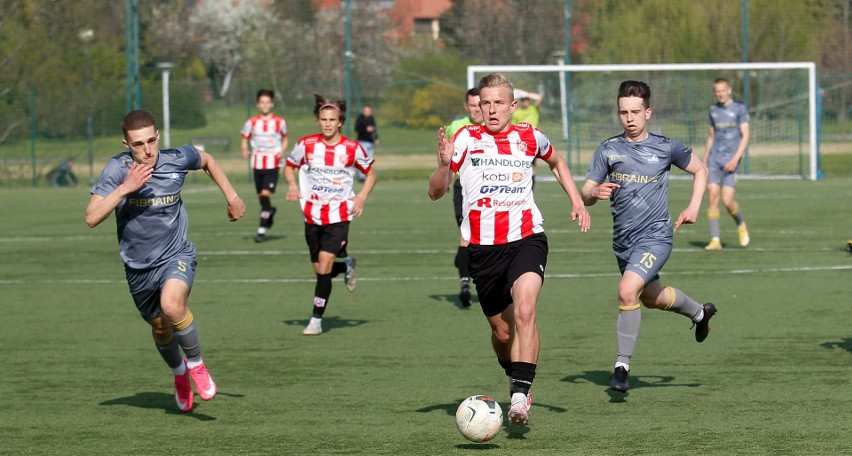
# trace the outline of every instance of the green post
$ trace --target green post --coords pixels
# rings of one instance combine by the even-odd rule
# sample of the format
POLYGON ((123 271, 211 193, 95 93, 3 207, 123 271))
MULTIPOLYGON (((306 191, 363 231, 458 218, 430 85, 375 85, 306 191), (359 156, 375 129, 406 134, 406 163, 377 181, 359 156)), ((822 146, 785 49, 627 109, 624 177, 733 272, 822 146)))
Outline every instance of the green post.
MULTIPOLYGON (((748 63, 748 0, 741 0, 742 40, 742 63, 748 63)), ((749 80, 749 70, 743 70, 743 102, 747 107, 751 107, 749 92, 750 81, 749 80)), ((747 147, 744 154, 743 165, 744 174, 749 174, 750 163, 749 151, 747 147)))
MULTIPOLYGON (((565 77, 566 96, 567 106, 566 116, 567 134, 568 132, 566 158, 569 169, 573 164, 571 157, 572 153, 572 148, 571 141, 572 137, 571 133, 572 121, 571 96, 571 73, 566 72, 565 77)), ((565 0, 564 13, 565 45, 565 65, 571 65, 571 29, 570 25, 571 19, 571 0, 565 0)), ((578 157, 577 162, 579 162, 579 147, 577 147, 578 157)))
POLYGON ((31 156, 32 178, 32 183, 33 187, 37 187, 36 140, 36 130, 37 126, 36 115, 36 91, 35 87, 31 87, 30 90, 29 104, 30 116, 30 142, 31 156))
MULTIPOLYGON (((345 0, 345 50, 344 54, 345 60, 345 99, 348 108, 351 112, 352 108, 351 98, 352 96, 351 85, 351 67, 352 61, 351 38, 351 0, 345 0)), ((346 126, 346 135, 351 136, 351 128, 352 122, 349 122, 345 124, 346 126)))
POLYGON ((138 0, 126 0, 126 110, 128 112, 132 110, 141 108, 142 103, 141 98, 141 85, 139 73, 139 30, 138 15, 139 5, 138 0))

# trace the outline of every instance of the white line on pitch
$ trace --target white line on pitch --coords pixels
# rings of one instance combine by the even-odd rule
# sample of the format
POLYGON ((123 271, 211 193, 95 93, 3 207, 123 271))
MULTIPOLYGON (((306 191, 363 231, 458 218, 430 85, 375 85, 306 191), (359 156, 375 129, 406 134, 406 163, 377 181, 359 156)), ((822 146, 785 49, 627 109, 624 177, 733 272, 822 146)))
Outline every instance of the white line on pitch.
MULTIPOLYGON (((665 272, 660 275, 667 276, 690 275, 708 275, 757 274, 795 272, 816 272, 829 271, 852 270, 852 265, 837 265, 835 266, 815 266, 780 268, 764 268, 703 271, 687 271, 665 272)), ((12 279, 8 280, 0 280, 0 285, 37 284, 113 284, 126 283, 122 280, 95 279, 45 279, 33 280, 12 279)), ((197 283, 314 283, 316 278, 284 279, 260 278, 258 279, 212 279, 208 280, 202 279, 196 280, 197 283)), ((359 281, 384 282, 457 280, 457 277, 435 276, 395 277, 383 276, 385 277, 359 277, 359 281)), ((612 272, 601 273, 546 274, 546 279, 561 279, 615 277, 619 274, 612 272)))

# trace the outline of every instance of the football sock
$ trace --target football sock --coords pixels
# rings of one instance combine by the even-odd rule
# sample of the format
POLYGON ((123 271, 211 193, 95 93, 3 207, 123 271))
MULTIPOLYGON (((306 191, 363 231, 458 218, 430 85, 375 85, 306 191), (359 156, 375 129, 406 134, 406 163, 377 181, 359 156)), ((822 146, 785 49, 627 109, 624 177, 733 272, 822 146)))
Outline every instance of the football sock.
POLYGON ((629 365, 632 356, 634 352, 641 322, 641 312, 638 304, 631 310, 620 310, 617 320, 617 345, 618 351, 617 358, 617 362, 623 363, 629 365))
POLYGON ((332 289, 332 273, 328 274, 318 274, 315 292, 313 312, 312 316, 316 318, 322 318, 332 289))
POLYGON ((201 349, 198 331, 191 312, 188 312, 187 316, 182 322, 176 323, 172 326, 174 327, 177 341, 187 358, 197 358, 201 356, 201 349))
POLYGON ((528 394, 535 376, 536 364, 521 362, 511 362, 512 382, 512 393, 519 393, 528 394))
POLYGON ((712 209, 707 209, 707 216, 710 230, 710 234, 712 239, 717 240, 720 238, 719 217, 720 217, 718 208, 714 210, 712 209))
POLYGON ((744 220, 739 206, 737 202, 733 202, 732 207, 727 209, 729 213, 739 227, 744 224, 744 220))
POLYGON ((671 287, 666 287, 666 292, 670 295, 671 305, 666 309, 688 317, 695 321, 700 321, 700 316, 703 312, 703 306, 695 301, 678 289, 671 287))
POLYGON ((186 364, 188 368, 192 369, 198 366, 203 364, 203 362, 201 356, 197 356, 199 357, 192 358, 188 358, 186 364))
POLYGON ((330 275, 331 278, 337 277, 337 276, 346 272, 347 268, 345 262, 334 262, 332 268, 330 275))
POLYGON ((172 371, 174 375, 179 375, 177 376, 183 375, 186 373, 187 367, 182 361, 178 366, 179 367, 172 368, 172 371))
POLYGON ((270 197, 266 196, 260 196, 259 198, 262 209, 260 219, 260 226, 264 228, 269 228, 269 221, 271 213, 271 206, 270 197))
MULTIPOLYGON (((169 367, 173 370, 183 368, 183 360, 177 340, 172 335, 167 343, 161 344, 155 333, 155 345, 160 355, 169 367)), ((177 375, 181 375, 183 373, 176 373, 177 375)))
POLYGON ((459 246, 457 252, 455 260, 455 264, 458 269, 459 273, 460 279, 469 278, 470 274, 469 269, 469 257, 468 248, 465 246, 459 246))
POLYGON ((500 359, 498 356, 498 362, 502 368, 503 368, 506 375, 506 376, 511 377, 512 373, 512 363, 510 360, 506 360, 500 359))

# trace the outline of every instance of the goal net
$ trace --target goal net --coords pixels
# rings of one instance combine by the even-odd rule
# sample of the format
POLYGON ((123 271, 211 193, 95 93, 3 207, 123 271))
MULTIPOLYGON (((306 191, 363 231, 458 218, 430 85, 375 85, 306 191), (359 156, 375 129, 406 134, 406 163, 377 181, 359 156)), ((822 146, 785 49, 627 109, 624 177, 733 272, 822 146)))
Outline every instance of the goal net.
POLYGON ((751 139, 738 174, 744 178, 803 178, 815 180, 819 177, 818 160, 818 122, 816 69, 813 62, 791 62, 784 63, 647 64, 643 65, 604 65, 468 66, 467 71, 468 87, 474 87, 482 76, 491 73, 504 73, 517 88, 543 95, 539 128, 556 144, 566 148, 568 161, 575 174, 582 175, 589 163, 593 153, 600 142, 622 131, 616 109, 617 88, 622 81, 632 79, 647 82, 652 90, 651 106, 654 112, 649 124, 649 131, 675 139, 691 147, 703 158, 709 130, 709 106, 716 102, 713 92, 713 80, 725 77, 732 86, 734 99, 745 103, 749 110, 751 139))

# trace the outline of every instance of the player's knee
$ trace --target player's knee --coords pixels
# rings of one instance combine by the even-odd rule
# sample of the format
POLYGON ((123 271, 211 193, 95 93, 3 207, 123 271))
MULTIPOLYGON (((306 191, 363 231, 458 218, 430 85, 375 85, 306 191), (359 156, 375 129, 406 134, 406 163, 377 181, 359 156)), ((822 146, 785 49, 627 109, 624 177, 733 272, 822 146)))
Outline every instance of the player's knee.
POLYGON ((514 308, 514 316, 516 325, 519 326, 524 327, 535 323, 535 302, 522 302, 516 302, 514 308))

